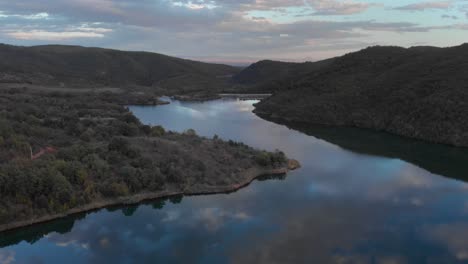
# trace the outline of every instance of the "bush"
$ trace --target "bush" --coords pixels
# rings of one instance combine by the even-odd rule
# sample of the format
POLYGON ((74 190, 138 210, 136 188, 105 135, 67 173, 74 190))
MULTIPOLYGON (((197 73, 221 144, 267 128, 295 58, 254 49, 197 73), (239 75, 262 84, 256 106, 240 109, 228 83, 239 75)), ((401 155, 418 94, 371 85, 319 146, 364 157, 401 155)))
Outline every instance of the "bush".
POLYGON ((261 152, 255 156, 255 160, 259 165, 264 166, 268 166, 270 163, 270 158, 268 153, 263 151, 264 152, 261 152))
POLYGON ((115 151, 120 153, 125 152, 127 151, 129 147, 129 143, 126 139, 119 137, 114 137, 116 138, 112 138, 108 146, 108 150, 111 151, 115 151))
POLYGON ((284 153, 280 151, 276 151, 272 153, 264 151, 262 152, 261 152, 255 156, 255 160, 258 164, 262 166, 277 165, 285 163, 287 161, 286 157, 284 153))
POLYGON ((270 158, 273 163, 285 163, 287 160, 285 155, 284 152, 278 150, 274 151, 276 152, 270 153, 270 158))
POLYGON ((127 185, 124 183, 113 183, 111 184, 112 196, 125 196, 129 194, 129 191, 127 185))
POLYGON ((155 137, 160 137, 164 135, 165 133, 165 129, 161 126, 157 125, 159 126, 155 126, 151 127, 151 129, 150 136, 155 137))
POLYGON ((195 130, 193 129, 187 129, 184 133, 184 135, 193 136, 197 136, 197 134, 195 130))

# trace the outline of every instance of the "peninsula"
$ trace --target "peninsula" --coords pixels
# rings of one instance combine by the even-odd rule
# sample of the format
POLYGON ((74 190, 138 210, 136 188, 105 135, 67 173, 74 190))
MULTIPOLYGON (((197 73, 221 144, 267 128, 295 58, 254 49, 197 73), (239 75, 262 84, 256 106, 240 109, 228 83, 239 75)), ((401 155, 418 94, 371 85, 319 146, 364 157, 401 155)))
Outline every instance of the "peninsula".
POLYGON ((271 174, 283 174, 300 166, 297 162, 290 160, 280 151, 270 152, 257 150, 238 142, 222 140, 216 136, 211 139, 198 136, 195 131, 190 129, 183 133, 168 132, 163 127, 143 125, 122 103, 114 98, 123 96, 105 92, 64 92, 12 88, 0 90, 0 198, 0 231, 17 228, 107 206, 137 203, 146 200, 177 195, 207 194, 234 191, 248 184, 259 176, 271 174))

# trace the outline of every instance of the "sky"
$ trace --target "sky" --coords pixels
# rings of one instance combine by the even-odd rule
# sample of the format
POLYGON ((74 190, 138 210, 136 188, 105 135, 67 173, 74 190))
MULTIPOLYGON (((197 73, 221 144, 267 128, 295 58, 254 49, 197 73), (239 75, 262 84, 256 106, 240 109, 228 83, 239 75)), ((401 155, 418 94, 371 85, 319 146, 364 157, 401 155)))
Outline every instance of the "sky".
POLYGON ((68 44, 129 50, 148 51, 204 61, 238 64, 246 64, 263 59, 291 61, 314 61, 340 55, 374 45, 393 45, 407 47, 421 45, 442 46, 453 46, 468 42, 468 0, 425 1, 421 0, 0 0, 0 43, 27 46, 49 44, 68 44))

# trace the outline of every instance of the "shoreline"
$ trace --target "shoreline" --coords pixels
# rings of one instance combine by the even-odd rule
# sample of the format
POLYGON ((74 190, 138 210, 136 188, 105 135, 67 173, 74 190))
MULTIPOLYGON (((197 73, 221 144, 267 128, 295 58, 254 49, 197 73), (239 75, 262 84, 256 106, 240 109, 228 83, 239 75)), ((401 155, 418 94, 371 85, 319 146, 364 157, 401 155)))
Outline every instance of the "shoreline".
POLYGON ((313 126, 319 126, 333 128, 345 128, 360 129, 365 130, 376 133, 383 133, 394 136, 409 140, 419 141, 423 143, 431 144, 463 149, 468 149, 468 145, 461 144, 457 144, 443 140, 433 139, 425 137, 420 137, 398 133, 394 131, 385 129, 379 129, 371 127, 365 126, 361 126, 342 124, 323 123, 317 122, 310 122, 294 118, 284 117, 271 112, 257 110, 259 108, 255 108, 252 112, 257 116, 265 120, 272 122, 276 124, 283 125, 289 127, 290 124, 297 124, 313 126))
POLYGON ((78 214, 102 209, 113 206, 125 206, 139 204, 145 201, 172 197, 174 196, 185 195, 189 196, 219 194, 233 192, 241 189, 249 185, 256 179, 266 175, 282 175, 287 173, 300 167, 299 163, 295 166, 289 166, 290 159, 287 166, 275 169, 263 169, 258 167, 250 168, 243 172, 246 179, 236 184, 225 186, 192 186, 194 189, 180 190, 173 190, 175 191, 166 190, 158 192, 148 193, 143 193, 135 194, 130 196, 98 201, 76 208, 71 209, 64 213, 45 216, 34 219, 26 220, 13 223, 0 225, 0 234, 8 231, 12 231, 34 225, 48 222, 78 214))
POLYGON ((197 95, 198 94, 190 95, 178 95, 168 96, 173 100, 175 100, 183 102, 204 102, 222 99, 228 99, 232 98, 242 100, 262 100, 271 96, 273 94, 251 93, 217 93, 219 94, 197 95))

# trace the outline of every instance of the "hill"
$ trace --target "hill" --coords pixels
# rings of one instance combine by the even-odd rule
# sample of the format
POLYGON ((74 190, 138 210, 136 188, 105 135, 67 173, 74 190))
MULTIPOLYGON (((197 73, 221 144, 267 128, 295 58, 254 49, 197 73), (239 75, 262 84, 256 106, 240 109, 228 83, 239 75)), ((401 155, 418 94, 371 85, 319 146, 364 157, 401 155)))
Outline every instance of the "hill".
POLYGON ((26 83, 38 85, 74 87, 120 87, 137 86, 150 87, 176 93, 201 90, 218 89, 227 83, 228 78, 238 72, 238 68, 225 65, 205 63, 177 58, 155 53, 143 52, 130 52, 98 48, 89 48, 77 46, 48 45, 44 46, 22 47, 7 45, 0 45, 0 83, 26 83))
POLYGON ((269 93, 286 89, 294 85, 295 81, 309 72, 314 71, 331 63, 334 59, 330 59, 317 62, 307 62, 301 63, 285 62, 266 60, 260 61, 251 65, 232 77, 234 83, 240 85, 236 88, 239 90, 241 89, 247 92, 265 92, 269 93))
POLYGON ((307 63, 302 64, 267 60, 263 60, 255 63, 246 68, 234 76, 233 75, 233 80, 237 83, 247 85, 252 85, 259 84, 273 80, 285 78, 293 74, 294 71, 307 63))
POLYGON ((334 59, 300 76, 294 76, 293 84, 288 85, 269 98, 258 104, 255 112, 260 115, 282 120, 315 124, 368 128, 424 140, 458 146, 468 146, 468 102, 468 43, 460 46, 447 48, 421 47, 406 48, 394 47, 372 47, 334 59))

